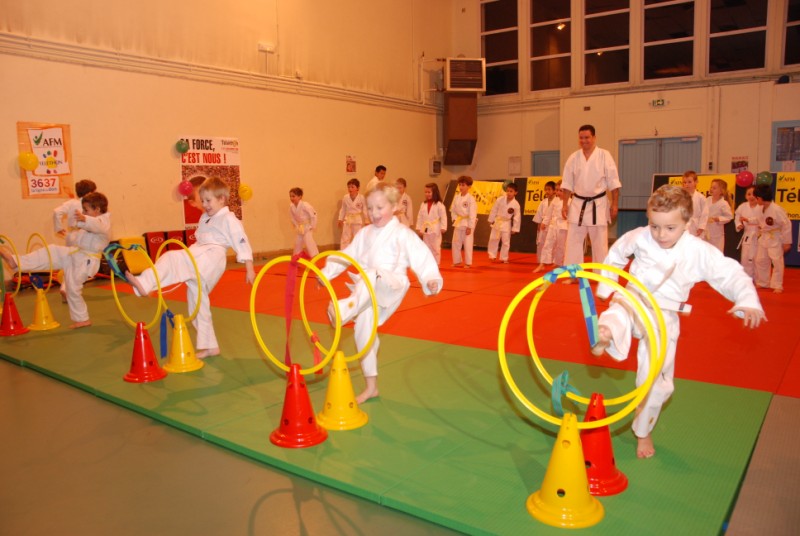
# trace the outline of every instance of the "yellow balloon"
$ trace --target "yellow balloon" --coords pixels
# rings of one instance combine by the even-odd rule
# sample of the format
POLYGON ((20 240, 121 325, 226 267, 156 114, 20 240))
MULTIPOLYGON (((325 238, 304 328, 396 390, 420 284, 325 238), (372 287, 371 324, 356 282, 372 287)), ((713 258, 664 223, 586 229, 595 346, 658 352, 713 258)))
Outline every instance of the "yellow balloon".
POLYGON ((252 198, 253 194, 252 188, 246 184, 241 184, 238 189, 239 195, 242 201, 248 201, 252 198))
POLYGON ((33 152, 27 151, 25 152, 21 152, 18 157, 18 162, 21 168, 27 171, 32 171, 36 169, 39 164, 37 156, 33 152))

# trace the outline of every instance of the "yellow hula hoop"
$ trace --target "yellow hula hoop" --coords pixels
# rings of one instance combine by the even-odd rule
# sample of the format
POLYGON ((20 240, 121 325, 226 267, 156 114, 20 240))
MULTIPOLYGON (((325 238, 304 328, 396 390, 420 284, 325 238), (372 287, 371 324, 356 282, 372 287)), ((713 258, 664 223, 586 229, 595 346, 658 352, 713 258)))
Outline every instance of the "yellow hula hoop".
MULTIPOLYGON (((344 357, 345 362, 354 361, 361 358, 373 345, 377 335, 378 319, 378 309, 376 296, 372 285, 368 278, 366 273, 356 261, 348 255, 340 251, 332 250, 319 253, 310 262, 315 265, 320 259, 330 256, 337 256, 343 258, 352 266, 356 269, 364 282, 369 292, 373 311, 373 328, 370 337, 364 347, 358 352, 351 356, 344 357)), ((305 310, 305 289, 308 271, 305 271, 301 279, 300 292, 299 298, 301 315, 303 323, 308 334, 314 333, 309 324, 305 310)), ((314 344, 323 352, 329 352, 318 340, 314 344)), ((336 303, 336 297, 332 301, 336 303)))
MULTIPOLYGON (((587 270, 596 269, 612 272, 622 277, 638 288, 650 304, 652 309, 655 313, 658 326, 658 333, 664 334, 666 329, 662 313, 654 298, 646 287, 634 277, 622 270, 613 266, 596 263, 585 263, 580 265, 587 270)), ((528 316, 527 333, 528 346, 537 368, 545 380, 551 385, 553 380, 544 367, 535 349, 533 338, 533 312, 545 291, 540 291, 534 296, 528 316)), ((626 288, 622 287, 615 281, 586 271, 579 271, 575 275, 599 282, 604 282, 624 295, 634 307, 641 318, 645 319, 644 323, 650 323, 650 318, 642 307, 640 301, 634 298, 626 288)), ((658 353, 655 357, 662 356, 654 362, 655 344, 651 346, 651 361, 659 371, 663 361, 663 357, 666 353, 666 337, 659 337, 658 353)), ((638 388, 622 396, 603 400, 604 406, 612 406, 624 403, 638 395, 638 388)), ((590 404, 590 399, 567 391, 566 396, 570 399, 586 405, 590 404)), ((558 278, 570 277, 568 273, 559 274, 558 278)), ((655 377, 648 382, 639 387, 648 386, 654 381, 655 377)))
MULTIPOLYGON (((613 267, 595 263, 587 263, 579 266, 589 269, 601 269, 617 273, 631 281, 639 288, 643 289, 657 316, 661 337, 657 340, 652 322, 641 304, 633 298, 629 291, 614 281, 604 276, 581 270, 577 272, 577 276, 608 284, 628 298, 644 321, 644 325, 650 345, 651 366, 649 375, 645 382, 627 395, 606 401, 604 405, 615 405, 632 398, 629 404, 608 417, 595 421, 577 423, 578 429, 593 429, 612 424, 620 420, 633 410, 644 398, 663 364, 666 346, 666 332, 662 314, 652 295, 634 278, 628 274, 613 267)), ((511 390, 522 404, 540 418, 555 425, 561 425, 562 419, 550 415, 531 402, 521 391, 514 380, 509 370, 505 348, 505 339, 510 319, 519 303, 531 292, 544 284, 545 280, 540 277, 520 291, 514 298, 507 309, 502 320, 498 338, 498 353, 502 372, 511 390)), ((528 336, 529 348, 532 348, 532 323, 533 313, 543 292, 539 292, 534 298, 528 317, 528 336)), ((533 348, 533 360, 540 373, 552 384, 552 379, 542 365, 533 348)), ((589 404, 589 399, 573 396, 569 398, 589 404)), ((570 277, 569 273, 563 273, 558 278, 570 277)))
MULTIPOLYGON (((0 242, 7 242, 11 248, 14 255, 16 259, 17 265, 17 283, 16 288, 11 297, 16 297, 20 290, 21 286, 21 281, 22 275, 20 257, 14 244, 12 240, 4 235, 0 235, 0 242)), ((6 294, 5 287, 3 284, 3 298, 6 294)))
MULTIPOLYGON (((46 293, 52 285, 53 273, 53 267, 52 256, 50 252, 45 239, 41 234, 37 233, 32 233, 28 239, 26 247, 26 253, 31 253, 31 243, 33 239, 38 237, 47 252, 49 263, 50 268, 49 269, 48 281, 47 286, 42 290, 46 293)), ((28 271, 29 276, 34 272, 28 271)))
MULTIPOLYGON (((195 271, 198 289, 197 294, 197 299, 195 307, 192 313, 189 317, 185 318, 185 322, 189 323, 196 317, 199 312, 202 294, 201 278, 198 266, 194 257, 187 246, 182 242, 176 239, 168 239, 161 244, 156 253, 155 257, 156 261, 159 259, 165 247, 166 246, 171 243, 177 244, 183 248, 191 261, 195 271)), ((159 292, 159 298, 161 301, 161 305, 165 311, 169 309, 163 297, 163 292, 159 292)))
MULTIPOLYGON (((156 281, 158 293, 157 308, 154 316, 150 323, 146 324, 144 327, 147 331, 159 321, 163 299, 162 295, 161 286, 157 271, 153 262, 144 249, 139 248, 135 248, 130 251, 138 251, 144 255, 151 267, 156 281)), ((136 327, 137 323, 130 318, 126 313, 119 299, 115 281, 116 277, 112 269, 110 278, 112 289, 112 293, 118 309, 125 320, 131 327, 136 327)), ((117 249, 114 253, 113 259, 116 260, 122 249, 117 249)))
MULTIPOLYGON (((292 261, 292 256, 286 255, 271 260, 262 267, 253 283, 250 298, 250 313, 251 323, 258 342, 261 348, 273 363, 286 373, 291 369, 275 357, 269 350, 264 342, 257 325, 255 307, 255 303, 258 287, 262 278, 268 271, 273 266, 277 264, 292 261)), ((338 346, 341 335, 341 318, 337 308, 335 312, 336 320, 334 339, 331 345, 331 349, 319 364, 306 369, 301 369, 300 373, 304 375, 314 373, 324 367, 333 356, 338 346)), ((332 300, 336 301, 336 295, 330 282, 314 264, 302 258, 297 261, 305 267, 314 272, 327 289, 332 300)))

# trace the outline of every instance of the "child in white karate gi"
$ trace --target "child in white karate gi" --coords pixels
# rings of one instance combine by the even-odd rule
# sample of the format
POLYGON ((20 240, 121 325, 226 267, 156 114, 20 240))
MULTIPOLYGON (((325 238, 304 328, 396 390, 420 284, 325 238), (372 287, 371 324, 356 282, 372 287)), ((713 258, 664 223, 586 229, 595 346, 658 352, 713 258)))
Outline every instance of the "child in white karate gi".
POLYGON ((725 233, 725 225, 733 219, 733 212, 731 206, 731 199, 727 189, 727 183, 721 179, 713 179, 710 188, 710 196, 705 199, 708 215, 707 225, 705 235, 706 240, 720 250, 724 252, 725 233))
MULTIPOLYGON (((383 325, 399 307, 410 286, 407 272, 409 268, 414 272, 425 295, 434 295, 441 291, 443 281, 436 262, 429 249, 412 230, 400 223, 394 215, 399 198, 399 191, 392 185, 380 183, 366 194, 367 208, 372 224, 365 226, 343 252, 356 260, 366 273, 374 289, 378 305, 378 326, 383 325)), ((358 275, 352 276, 354 283, 351 295, 336 302, 343 324, 355 320, 354 332, 356 345, 360 352, 365 346, 374 330, 372 304, 368 289, 358 275)), ((377 354, 380 343, 376 336, 372 346, 360 361, 366 385, 356 399, 359 404, 378 395, 377 378, 377 354)), ((330 257, 322 271, 326 278, 333 279, 346 270, 348 263, 340 258, 330 257)), ((331 303, 328 314, 333 324, 335 317, 331 303)))
POLYGON ((784 209, 773 202, 773 193, 770 185, 759 185, 755 187, 754 194, 762 210, 759 220, 759 233, 757 251, 755 259, 755 277, 756 285, 761 288, 772 288, 775 293, 783 293, 784 255, 792 246, 792 225, 784 209), (770 264, 772 268, 772 273, 770 276, 770 264))
MULTIPOLYGON (((107 212, 108 202, 106 196, 98 192, 92 192, 82 196, 82 212, 74 214, 74 229, 67 233, 65 246, 51 245, 21 256, 19 266, 22 271, 29 272, 50 270, 52 261, 52 270, 64 270, 64 284, 70 317, 73 322, 68 328, 73 329, 91 326, 88 308, 82 296, 83 284, 98 272, 103 251, 110 241, 111 227, 111 215, 107 212)), ((9 250, 1 249, 0 254, 14 271, 18 268, 17 260, 9 250)))
POLYGON ((441 201, 441 197, 437 183, 427 183, 424 190, 425 199, 420 208, 417 218, 417 230, 423 238, 423 242, 429 247, 436 261, 438 266, 441 261, 441 251, 442 235, 447 229, 447 215, 445 206, 441 201))
MULTIPOLYGON (((75 193, 76 197, 68 200, 57 207, 54 211, 53 217, 55 234, 60 237, 66 237, 68 233, 78 230, 77 223, 77 216, 82 213, 82 198, 86 195, 96 191, 96 184, 90 180, 85 179, 78 181, 75 185, 75 193)), ((62 297, 62 302, 67 304, 67 299, 66 280, 60 282, 60 287, 59 291, 62 297)))
POLYGON ((352 239, 368 220, 366 209, 366 202, 363 196, 359 193, 360 183, 358 179, 352 178, 347 183, 348 193, 343 197, 339 214, 339 219, 338 224, 342 231, 340 242, 340 248, 345 249, 352 239))
POLYGON ((474 241, 474 231, 477 220, 477 203, 474 197, 469 191, 473 183, 473 179, 468 176, 460 176, 457 180, 458 192, 453 199, 451 210, 453 233, 451 250, 453 266, 459 266, 462 262, 462 247, 463 247, 464 268, 470 268, 472 264, 474 241))
POLYGON ((539 265, 534 269, 534 273, 543 270, 546 264, 552 264, 552 250, 545 254, 545 245, 547 237, 553 217, 555 206, 560 212, 562 205, 557 202, 556 191, 556 183, 553 181, 549 181, 545 184, 544 191, 544 199, 541 201, 533 218, 534 223, 538 224, 537 230, 536 249, 539 265), (546 257, 549 262, 544 262, 546 257))
POLYGON ((762 212, 761 207, 758 203, 754 195, 754 185, 747 188, 745 195, 747 201, 738 206, 735 212, 734 219, 737 232, 744 232, 739 245, 740 251, 740 261, 746 273, 752 277, 755 277, 755 257, 757 250, 757 246, 759 226, 759 219, 762 212))
POLYGON ((395 181, 395 185, 400 195, 400 199, 395 214, 400 222, 401 223, 409 227, 413 227, 413 204, 411 198, 407 192, 407 181, 403 178, 399 178, 395 181))
POLYGON ((693 207, 691 219, 688 226, 689 232, 696 236, 701 237, 704 235, 708 219, 708 209, 705 200, 705 196, 696 190, 698 181, 696 171, 689 170, 683 173, 682 184, 683 188, 692 196, 693 207))
MULTIPOLYGON (((649 225, 627 232, 613 244, 604 263, 623 269, 633 257, 629 272, 651 292, 662 310, 666 326, 666 354, 661 371, 657 375, 647 396, 638 408, 632 427, 637 440, 637 457, 648 458, 655 454, 652 432, 663 405, 672 394, 676 349, 680 328, 678 312, 685 311, 690 290, 697 282, 705 281, 735 305, 726 312, 743 319, 744 327, 755 328, 766 319, 754 285, 739 263, 723 255, 717 248, 686 231, 692 216, 692 200, 688 191, 673 185, 664 185, 650 196, 647 210, 649 225)), ((650 368, 649 341, 632 304, 621 296, 614 296, 608 309, 600 315, 598 322, 598 342, 592 349, 592 354, 601 355, 605 351, 615 360, 626 360, 633 337, 640 339, 637 354, 638 364, 636 382, 637 387, 646 381, 650 368)), ((629 284, 626 288, 634 294, 656 324, 648 301, 640 297, 634 286, 629 284)), ((603 300, 613 292, 609 285, 600 282, 595 293, 603 300)), ((616 281, 616 274, 604 271, 603 275, 616 281)))
MULTIPOLYGON (((219 355, 220 351, 213 324, 209 296, 224 273, 227 260, 226 255, 228 248, 232 248, 236 254, 237 261, 246 265, 246 282, 252 284, 255 279, 252 250, 242 224, 230 210, 227 205, 230 193, 229 186, 219 178, 213 177, 207 179, 199 189, 199 195, 205 212, 195 233, 197 241, 188 248, 197 263, 202 285, 196 279, 195 267, 186 251, 182 249, 167 251, 160 256, 155 265, 160 283, 162 287, 183 282, 187 288, 187 303, 193 308, 197 301, 197 293, 200 292, 200 307, 193 324, 197 331, 196 356, 202 358, 219 355)), ((129 271, 125 272, 126 279, 134 288, 138 296, 144 296, 158 288, 152 268, 148 268, 137 277, 129 271)))
POLYGON ((291 189, 289 194, 290 200, 290 219, 296 233, 293 254, 297 255, 305 249, 308 255, 313 258, 319 253, 319 251, 313 236, 313 231, 317 225, 317 216, 316 212, 310 204, 302 200, 303 196, 303 189, 296 187, 291 189))
POLYGON ((521 212, 519 203, 515 198, 517 191, 516 185, 512 182, 505 187, 506 195, 498 198, 493 205, 488 218, 488 222, 491 226, 490 236, 487 249, 489 260, 494 262, 497 258, 498 245, 502 242, 500 249, 499 258, 501 262, 508 263, 511 235, 519 232, 521 224, 521 212))

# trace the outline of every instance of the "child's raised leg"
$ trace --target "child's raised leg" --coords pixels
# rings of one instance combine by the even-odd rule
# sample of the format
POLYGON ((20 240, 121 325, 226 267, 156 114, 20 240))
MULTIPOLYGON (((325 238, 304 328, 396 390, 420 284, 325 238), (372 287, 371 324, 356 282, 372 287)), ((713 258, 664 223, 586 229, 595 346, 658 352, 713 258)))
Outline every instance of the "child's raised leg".
POLYGON ((12 270, 17 270, 18 266, 15 258, 11 251, 5 248, 0 248, 0 255, 6 262, 12 270))

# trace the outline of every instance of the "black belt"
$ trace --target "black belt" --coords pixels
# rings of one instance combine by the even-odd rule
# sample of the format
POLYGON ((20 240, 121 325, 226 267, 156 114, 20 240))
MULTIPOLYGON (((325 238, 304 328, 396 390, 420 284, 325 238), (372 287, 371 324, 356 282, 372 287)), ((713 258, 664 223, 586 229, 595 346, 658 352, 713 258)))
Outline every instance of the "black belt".
POLYGON ((586 197, 573 193, 574 197, 583 200, 579 217, 578 225, 581 226, 583 218, 585 209, 588 203, 592 202, 592 211, 593 225, 596 225, 596 204, 592 201, 594 201, 605 196, 606 192, 605 191, 593 197, 586 197))

